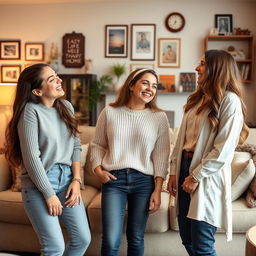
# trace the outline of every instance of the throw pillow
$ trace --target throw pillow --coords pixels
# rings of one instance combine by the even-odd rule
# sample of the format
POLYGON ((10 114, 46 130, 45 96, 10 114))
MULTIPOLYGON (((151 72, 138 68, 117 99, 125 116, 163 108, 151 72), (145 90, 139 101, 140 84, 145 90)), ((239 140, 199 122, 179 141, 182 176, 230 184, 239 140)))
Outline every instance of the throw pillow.
POLYGON ((250 159, 245 162, 234 162, 231 164, 232 172, 232 185, 231 189, 232 201, 236 200, 237 199, 245 192, 249 185, 255 174, 255 167, 252 159, 250 159))
POLYGON ((88 152, 89 147, 89 143, 87 144, 81 145, 81 164, 80 173, 82 182, 81 187, 81 189, 84 189, 84 169, 86 162, 86 160, 88 152))

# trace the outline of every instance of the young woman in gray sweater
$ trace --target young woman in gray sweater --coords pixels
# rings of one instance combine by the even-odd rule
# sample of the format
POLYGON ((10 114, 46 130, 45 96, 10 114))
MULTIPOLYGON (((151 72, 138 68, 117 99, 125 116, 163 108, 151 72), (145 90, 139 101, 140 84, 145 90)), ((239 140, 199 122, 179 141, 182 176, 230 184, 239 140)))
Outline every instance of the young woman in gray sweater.
POLYGON ((80 188, 81 179, 80 176, 80 155, 81 149, 78 134, 78 123, 74 116, 73 106, 67 101, 60 98, 65 94, 61 85, 62 80, 58 76, 47 64, 36 64, 24 69, 18 80, 17 89, 13 110, 13 116, 8 126, 6 133, 6 141, 7 149, 6 156, 12 166, 22 166, 21 180, 22 188, 22 197, 25 209, 32 224, 38 236, 41 246, 41 255, 58 256, 62 255, 75 256, 82 256, 88 247, 91 238, 85 210, 81 199, 80 188), (59 220, 60 218, 67 229, 70 239, 66 247, 65 244, 59 220))

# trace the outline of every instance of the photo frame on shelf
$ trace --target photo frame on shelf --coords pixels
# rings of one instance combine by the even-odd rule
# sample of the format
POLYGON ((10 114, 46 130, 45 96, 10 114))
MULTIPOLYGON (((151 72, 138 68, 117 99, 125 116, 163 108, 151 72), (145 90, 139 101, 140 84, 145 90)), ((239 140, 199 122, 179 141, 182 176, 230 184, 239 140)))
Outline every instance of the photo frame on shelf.
POLYGON ((159 80, 160 82, 158 86, 158 90, 162 92, 175 92, 175 75, 159 75, 159 80))
POLYGON ((18 81, 18 78, 20 74, 21 70, 21 65, 1 65, 1 82, 4 83, 14 83, 18 81))
POLYGON ((155 60, 155 50, 156 30, 156 25, 154 24, 132 24, 131 27, 131 60, 144 60, 142 61, 149 60, 155 60))
POLYGON ((158 41, 158 67, 165 68, 179 68, 180 66, 181 45, 181 39, 179 38, 159 38, 158 41))
POLYGON ((153 69, 153 71, 155 67, 154 63, 131 63, 130 66, 130 72, 134 71, 134 70, 143 68, 144 70, 144 68, 149 69, 153 69))
POLYGON ((1 40, 0 43, 0 60, 20 60, 21 56, 20 51, 20 40, 12 40, 4 41, 6 40, 1 40))
POLYGON ((193 92, 196 88, 196 73, 194 72, 181 72, 179 76, 179 87, 183 89, 181 90, 184 92, 193 92))
POLYGON ((105 25, 105 58, 127 58, 128 52, 128 25, 105 25))
POLYGON ((215 26, 218 30, 218 34, 221 35, 229 35, 233 33, 233 21, 232 14, 215 14, 215 26))
POLYGON ((25 43, 25 60, 28 61, 44 61, 44 43, 25 43))

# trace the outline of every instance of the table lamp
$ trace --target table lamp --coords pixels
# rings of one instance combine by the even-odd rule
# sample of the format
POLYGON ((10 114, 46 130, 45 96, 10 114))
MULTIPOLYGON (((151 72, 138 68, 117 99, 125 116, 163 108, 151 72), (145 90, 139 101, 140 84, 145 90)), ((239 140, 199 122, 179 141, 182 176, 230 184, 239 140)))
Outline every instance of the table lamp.
POLYGON ((12 106, 14 101, 16 90, 16 84, 12 83, 0 83, 0 147, 3 147, 5 139, 5 132, 7 125, 10 120, 12 113, 12 106))

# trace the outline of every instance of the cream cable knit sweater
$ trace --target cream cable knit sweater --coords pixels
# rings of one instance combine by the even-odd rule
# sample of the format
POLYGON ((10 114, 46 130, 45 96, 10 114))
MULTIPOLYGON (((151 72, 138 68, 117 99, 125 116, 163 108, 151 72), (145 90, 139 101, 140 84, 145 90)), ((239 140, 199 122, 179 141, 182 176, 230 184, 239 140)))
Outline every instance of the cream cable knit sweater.
POLYGON ((164 112, 154 112, 149 109, 141 110, 131 110, 126 107, 120 107, 116 108, 108 106, 101 113, 97 122, 95 137, 92 143, 91 158, 93 167, 93 171, 97 166, 101 165, 108 171, 126 168, 133 168, 145 174, 157 176, 161 177, 165 179, 167 172, 169 154, 170 150, 169 133, 169 125, 167 117, 164 112))

